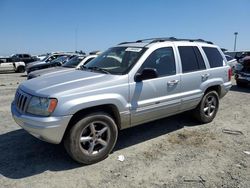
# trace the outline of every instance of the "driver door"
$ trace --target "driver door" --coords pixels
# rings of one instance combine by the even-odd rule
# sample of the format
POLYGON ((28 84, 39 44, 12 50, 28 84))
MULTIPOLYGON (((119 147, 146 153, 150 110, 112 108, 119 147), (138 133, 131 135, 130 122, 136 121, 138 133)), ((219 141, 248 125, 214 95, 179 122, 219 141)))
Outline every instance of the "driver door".
POLYGON ((132 126, 143 123, 153 120, 168 116, 175 113, 180 110, 181 98, 177 95, 180 91, 180 75, 176 74, 176 63, 173 48, 171 47, 164 47, 156 50, 151 53, 142 65, 138 72, 138 73, 142 73, 143 69, 148 68, 155 69, 158 75, 156 78, 146 79, 139 82, 132 81, 130 84, 130 98, 131 106, 130 110, 131 114, 131 124, 132 126))

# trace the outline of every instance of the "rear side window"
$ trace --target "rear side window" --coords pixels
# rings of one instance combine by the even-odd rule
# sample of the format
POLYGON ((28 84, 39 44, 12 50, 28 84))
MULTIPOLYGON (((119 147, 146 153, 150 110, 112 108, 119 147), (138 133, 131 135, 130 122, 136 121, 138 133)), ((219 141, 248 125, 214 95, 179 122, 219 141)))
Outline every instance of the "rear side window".
POLYGON ((219 67, 223 66, 223 58, 221 54, 220 53, 217 48, 206 47, 202 47, 207 57, 211 68, 219 67))
POLYGON ((184 73, 196 71, 202 70, 206 69, 204 61, 198 48, 197 47, 189 46, 180 46, 178 47, 181 59, 182 67, 182 72, 184 73))

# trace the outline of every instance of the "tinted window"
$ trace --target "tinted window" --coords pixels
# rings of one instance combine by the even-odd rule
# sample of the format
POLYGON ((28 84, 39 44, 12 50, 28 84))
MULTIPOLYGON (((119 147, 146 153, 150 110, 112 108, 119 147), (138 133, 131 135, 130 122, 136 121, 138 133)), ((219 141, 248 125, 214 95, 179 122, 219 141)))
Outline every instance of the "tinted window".
POLYGON ((228 62, 229 61, 230 61, 234 59, 235 58, 230 57, 232 56, 227 55, 225 56, 228 62))
POLYGON ((77 56, 71 59, 62 66, 65 67, 73 68, 77 67, 80 62, 86 57, 84 56, 79 56, 81 57, 77 56))
POLYGON ((181 59, 182 67, 182 71, 183 73, 195 71, 202 70, 206 68, 205 65, 204 61, 202 57, 198 48, 197 47, 187 46, 181 46, 179 47, 178 47, 181 59))
POLYGON ((174 55, 172 47, 167 47, 165 48, 161 48, 156 50, 149 55, 149 56, 143 64, 139 71, 141 71, 145 68, 152 68, 156 69, 157 72, 159 77, 164 76, 172 75, 176 74, 176 68, 174 55))
POLYGON ((195 52, 198 63, 199 69, 202 70, 206 69, 205 63, 203 57, 201 55, 200 51, 197 47, 193 47, 194 51, 195 52))
POLYGON ((223 58, 217 48, 206 47, 202 47, 207 57, 211 68, 218 67, 224 66, 223 65, 223 58))
POLYGON ((28 58, 31 57, 27 54, 24 54, 23 56, 24 58, 28 58))

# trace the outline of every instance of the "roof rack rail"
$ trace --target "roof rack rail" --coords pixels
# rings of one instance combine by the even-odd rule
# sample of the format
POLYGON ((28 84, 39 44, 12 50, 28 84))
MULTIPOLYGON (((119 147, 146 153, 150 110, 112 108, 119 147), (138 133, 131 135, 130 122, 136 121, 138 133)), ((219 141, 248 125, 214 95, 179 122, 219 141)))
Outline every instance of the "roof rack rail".
POLYGON ((202 42, 210 44, 214 44, 212 42, 201 39, 181 39, 173 37, 166 37, 164 38, 155 38, 143 39, 132 42, 123 42, 117 45, 119 45, 133 43, 140 43, 150 41, 146 46, 150 44, 158 42, 173 41, 182 41, 197 42, 202 42))
POLYGON ((136 43, 134 42, 122 42, 117 44, 118 45, 128 44, 131 43, 136 43))
POLYGON ((168 37, 170 38, 157 38, 153 40, 148 44, 151 44, 157 42, 173 41, 182 41, 197 42, 202 42, 210 44, 214 44, 212 42, 201 39, 183 39, 172 37, 168 37))

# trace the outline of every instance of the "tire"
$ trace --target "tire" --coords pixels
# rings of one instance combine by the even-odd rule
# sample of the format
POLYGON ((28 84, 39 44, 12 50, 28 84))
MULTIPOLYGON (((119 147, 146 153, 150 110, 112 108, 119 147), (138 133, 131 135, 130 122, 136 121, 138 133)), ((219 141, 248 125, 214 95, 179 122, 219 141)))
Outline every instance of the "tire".
POLYGON ((215 117, 219 108, 219 99, 218 95, 216 91, 208 91, 203 97, 201 101, 194 111, 194 116, 199 122, 204 123, 208 123, 212 121, 215 117))
POLYGON ((240 87, 247 87, 248 84, 243 82, 236 81, 237 86, 240 87))
POLYGON ((19 66, 16 71, 16 72, 20 73, 24 73, 25 71, 25 67, 23 66, 19 66))
POLYGON ((76 161, 83 164, 92 164, 101 161, 107 157, 114 147, 117 140, 118 132, 117 126, 112 118, 108 114, 104 113, 95 113, 86 116, 82 118, 79 118, 69 131, 68 131, 64 140, 64 146, 68 154, 76 161))

